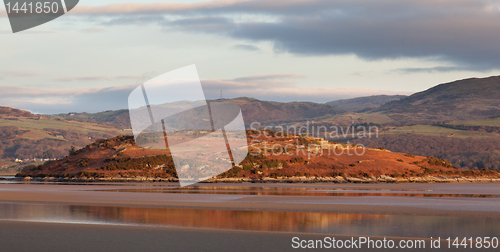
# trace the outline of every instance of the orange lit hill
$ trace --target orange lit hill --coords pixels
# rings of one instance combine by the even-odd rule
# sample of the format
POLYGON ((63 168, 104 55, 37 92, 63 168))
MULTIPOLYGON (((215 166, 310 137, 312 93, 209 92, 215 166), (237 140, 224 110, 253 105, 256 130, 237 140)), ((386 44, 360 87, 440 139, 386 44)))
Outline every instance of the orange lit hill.
MULTIPOLYGON (((317 138, 292 135, 281 136, 278 132, 267 131, 263 134, 259 131, 247 131, 250 153, 244 161, 210 181, 243 182, 427 182, 437 181, 442 182, 463 181, 500 181, 500 176, 497 171, 460 169, 454 167, 447 160, 408 154, 391 152, 384 149, 367 148, 330 142, 317 138)), ((70 180, 83 181, 177 181, 174 164, 167 150, 148 150, 136 146, 132 136, 120 136, 114 138, 98 141, 79 150, 73 151, 67 157, 38 166, 27 166, 17 176, 27 180, 34 179, 66 181, 70 180)))

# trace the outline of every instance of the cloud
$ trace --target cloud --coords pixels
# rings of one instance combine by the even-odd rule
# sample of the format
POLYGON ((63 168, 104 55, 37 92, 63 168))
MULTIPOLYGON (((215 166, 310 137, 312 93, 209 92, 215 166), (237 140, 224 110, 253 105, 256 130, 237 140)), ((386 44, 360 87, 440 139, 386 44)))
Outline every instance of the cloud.
POLYGON ((128 75, 123 75, 119 76, 115 76, 111 78, 120 79, 132 79, 136 80, 144 78, 144 76, 140 76, 128 75))
POLYGON ((5 71, 0 71, 0 75, 11 77, 33 77, 39 75, 35 72, 31 71, 23 71, 7 70, 3 70, 5 71))
POLYGON ((260 48, 256 47, 258 46, 243 44, 236 44, 238 45, 234 45, 233 48, 236 49, 248 51, 260 51, 260 48))
POLYGON ((109 80, 109 78, 105 76, 86 76, 84 77, 62 77, 53 79, 53 80, 58 81, 96 81, 109 80))
MULTIPOLYGON (((250 97, 265 100, 286 102, 297 101, 309 101, 321 103, 339 99, 343 99, 364 96, 384 94, 410 94, 393 91, 355 88, 343 88, 297 87, 293 81, 305 77, 291 74, 275 74, 271 75, 246 76, 232 79, 205 79, 201 81, 204 92, 207 99, 218 99, 222 90, 224 98, 250 97)), ((45 113, 49 114, 56 113, 79 112, 96 112, 110 110, 126 109, 128 105, 128 97, 131 91, 139 85, 133 85, 105 88, 56 89, 28 88, 13 86, 2 86, 0 94, 0 105, 18 108, 40 113, 45 113)))
POLYGON ((115 79, 140 79, 143 77, 141 76, 130 76, 127 75, 123 76, 91 76, 71 77, 61 77, 53 79, 55 81, 69 82, 70 81, 105 81, 115 79))
POLYGON ((77 112, 97 112, 101 111, 123 109, 127 108, 127 98, 129 94, 137 85, 131 85, 122 87, 100 88, 66 89, 45 89, 27 88, 12 86, 1 86, 0 103, 4 106, 14 107, 31 111, 38 113, 47 113, 47 114, 68 112, 72 111, 77 112))
POLYGON ((208 99, 215 99, 220 97, 220 91, 223 91, 224 98, 249 97, 264 100, 287 102, 296 101, 310 101, 320 103, 341 99, 346 99, 350 98, 374 95, 380 95, 384 94, 388 95, 403 94, 407 95, 411 92, 403 92, 384 90, 344 87, 340 88, 324 87, 298 87, 292 82, 288 81, 278 81, 275 79, 289 79, 304 78, 303 76, 291 75, 265 75, 263 76, 251 76, 232 79, 208 79, 202 80, 202 84, 205 94, 208 99))
MULTIPOLYGON (((438 67, 420 68, 402 68, 391 71, 391 72, 400 73, 426 73, 445 72, 450 72, 461 71, 474 70, 474 67, 470 67, 448 66, 436 66, 438 67)), ((479 69, 475 69, 479 71, 481 70, 479 69)))
POLYGON ((195 17, 191 18, 186 18, 174 20, 169 20, 164 22, 163 25, 170 27, 180 28, 183 29, 194 30, 207 33, 210 32, 221 32, 228 31, 234 28, 235 25, 232 19, 221 17, 195 17))
POLYGON ((258 75, 241 77, 233 79, 233 81, 240 82, 263 81, 273 80, 280 79, 301 79, 306 77, 304 76, 292 74, 274 74, 272 75, 258 75))
MULTIPOLYGON (((290 53, 298 55, 355 55, 366 60, 375 60, 409 58, 431 58, 476 71, 498 69, 500 65, 500 34, 498 26, 500 22, 500 6, 496 1, 480 0, 410 0, 406 1, 394 0, 373 1, 369 0, 273 0, 216 0, 191 3, 124 3, 101 6, 78 6, 71 12, 77 15, 99 15, 109 17, 108 24, 157 23, 167 31, 174 29, 185 31, 210 33, 253 42, 268 41, 274 44, 275 53, 290 53)), ((452 71, 446 68, 437 68, 432 71, 452 71)))
POLYGON ((319 10, 323 9, 328 6, 333 6, 344 3, 349 1, 337 1, 333 3, 329 0, 276 0, 272 1, 264 0, 213 0, 211 1, 206 1, 189 3, 171 2, 141 3, 137 2, 133 3, 121 3, 99 6, 78 5, 70 13, 73 15, 111 15, 134 14, 188 14, 213 13, 217 14, 230 12, 243 13, 303 13, 304 11, 319 10))
POLYGON ((106 29, 98 27, 93 27, 89 28, 83 29, 80 31, 87 33, 101 33, 106 31, 106 29))
POLYGON ((165 18, 159 15, 150 14, 150 15, 145 14, 143 15, 128 15, 130 16, 122 15, 118 16, 106 21, 103 21, 99 24, 104 26, 109 25, 139 25, 143 24, 156 23, 160 25, 161 25, 165 22, 165 18))

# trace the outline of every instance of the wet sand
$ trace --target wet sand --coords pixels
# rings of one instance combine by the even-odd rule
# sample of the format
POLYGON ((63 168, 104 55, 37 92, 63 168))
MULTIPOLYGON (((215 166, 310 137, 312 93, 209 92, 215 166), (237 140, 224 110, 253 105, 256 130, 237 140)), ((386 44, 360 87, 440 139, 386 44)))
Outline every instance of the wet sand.
MULTIPOLYGON (((500 217, 500 198, 482 198, 462 197, 454 198, 377 196, 371 197, 297 196, 229 194, 146 193, 142 192, 124 192, 123 190, 158 188, 164 188, 172 185, 163 183, 67 185, 26 183, 14 184, 0 184, 0 203, 27 203, 113 206, 156 207, 162 208, 219 209, 264 211, 317 212, 401 215, 432 215, 443 216, 500 217)), ((321 239, 333 236, 339 239, 350 239, 353 235, 320 234, 242 231, 194 228, 162 227, 135 225, 109 225, 35 222, 0 220, 0 251, 295 251, 292 247, 292 237, 304 239, 321 239)), ((500 187, 494 184, 458 184, 340 184, 221 184, 199 185, 203 188, 216 189, 239 188, 243 189, 269 187, 289 189, 318 190, 336 190, 362 192, 366 191, 403 192, 410 194, 479 194, 500 195, 500 187)), ((425 249, 393 249, 393 251, 455 251, 464 249, 429 249, 429 243, 425 249)), ((375 249, 355 249, 359 251, 372 251, 375 249)), ((352 249, 334 249, 338 251, 349 251, 352 249)))
MULTIPOLYGON (((326 236, 348 241, 353 237, 357 240, 357 236, 324 235, 316 234, 268 232, 233 231, 202 229, 134 226, 87 225, 21 222, 7 221, 0 221, 0 245, 1 251, 107 251, 154 251, 193 252, 197 251, 210 252, 278 251, 294 251, 301 250, 326 251, 330 250, 341 251, 350 251, 354 249, 334 249, 330 248, 314 249, 293 249, 291 240, 296 236, 303 240, 323 240, 326 236)), ((386 249, 386 251, 463 251, 467 249, 448 249, 444 247, 444 242, 441 243, 443 249, 430 249, 429 239, 425 239, 426 249, 386 249)), ((369 249, 365 247, 353 251, 380 251, 385 249, 369 249)), ((385 239, 392 239, 398 244, 401 239, 408 240, 407 238, 392 238, 388 237, 385 239)), ((383 239, 383 237, 369 237, 373 239, 383 239)), ((485 248, 480 251, 490 251, 485 248)))
MULTIPOLYGON (((169 184, 139 184, 75 185, 45 184, 0 184, 0 202, 15 202, 50 203, 91 205, 159 207, 176 208, 218 209, 269 211, 331 212, 336 213, 385 214, 433 215, 454 216, 483 216, 500 217, 500 198, 490 198, 486 199, 465 197, 449 198, 423 197, 394 197, 388 196, 366 197, 300 196, 256 195, 221 194, 193 194, 125 192, 119 190, 126 189, 160 188, 169 184)), ((236 184, 225 184, 209 185, 210 188, 236 187, 273 187, 345 190, 353 189, 357 192, 364 190, 393 190, 406 190, 405 193, 424 193, 445 194, 476 194, 487 193, 491 195, 500 195, 500 186, 490 183, 483 184, 375 184, 367 185, 305 184, 292 184, 288 185, 278 184, 236 184)))

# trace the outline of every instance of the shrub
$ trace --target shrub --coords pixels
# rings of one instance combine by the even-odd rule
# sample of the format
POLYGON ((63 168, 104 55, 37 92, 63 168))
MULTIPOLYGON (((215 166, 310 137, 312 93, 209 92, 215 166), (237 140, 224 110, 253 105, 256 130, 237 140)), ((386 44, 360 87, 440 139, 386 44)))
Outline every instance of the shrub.
POLYGON ((253 168, 253 165, 243 165, 243 170, 249 171, 250 170, 253 168))
POLYGON ((88 158, 83 158, 79 160, 78 163, 79 166, 84 167, 88 166, 88 162, 91 160, 88 158))

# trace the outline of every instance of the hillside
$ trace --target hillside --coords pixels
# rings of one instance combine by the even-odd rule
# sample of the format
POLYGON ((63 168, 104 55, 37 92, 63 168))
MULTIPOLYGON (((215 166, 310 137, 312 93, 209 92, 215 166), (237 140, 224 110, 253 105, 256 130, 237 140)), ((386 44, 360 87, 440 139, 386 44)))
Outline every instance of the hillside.
MULTIPOLYGON (((362 152, 359 147, 341 144, 322 142, 321 146, 317 145, 321 139, 309 137, 305 138, 294 135, 283 136, 271 131, 266 131, 267 136, 256 131, 248 131, 249 140, 253 143, 249 149, 250 153, 243 162, 227 172, 218 176, 219 179, 226 178, 246 178, 251 179, 276 178, 299 178, 303 177, 326 178, 352 182, 375 181, 377 177, 389 181, 397 180, 418 181, 429 176, 446 176, 451 179, 463 176, 483 176, 495 178, 500 177, 496 171, 480 171, 462 170, 455 168, 445 160, 392 152, 379 149, 365 149, 362 155, 352 155, 356 151, 362 152), (287 152, 283 152, 283 147, 288 144, 292 146, 287 148, 287 152)), ((175 179, 176 174, 173 162, 167 150, 149 150, 140 148, 135 145, 133 137, 129 136, 121 136, 110 139, 98 141, 72 153, 63 159, 48 162, 44 165, 27 167, 17 177, 42 177, 65 178, 69 180, 73 178, 90 178, 99 180, 131 178, 142 180, 147 178, 160 179, 175 179)))
POLYGON ((9 117, 34 117, 35 115, 30 112, 18 109, 7 107, 0 106, 0 118, 9 117))
POLYGON ((121 129, 130 129, 130 120, 129 115, 127 109, 120 109, 122 110, 111 111, 107 111, 96 113, 72 113, 53 115, 50 117, 58 119, 69 120, 84 122, 106 124, 121 129))
MULTIPOLYGON (((229 101, 238 104, 241 108, 246 125, 249 126, 253 122, 259 122, 263 125, 275 124, 291 122, 302 121, 319 117, 341 114, 343 110, 331 105, 308 102, 293 102, 287 103, 267 101, 263 101, 251 98, 241 97, 243 98, 225 99, 225 101, 229 101)), ((97 113, 78 113, 60 114, 53 117, 66 120, 73 120, 83 122, 89 122, 107 124, 122 129, 126 129, 130 128, 130 120, 128 110, 119 110, 115 111, 108 111, 97 113)))
POLYGON ((402 124, 418 124, 445 121, 468 120, 472 120, 496 116, 500 116, 500 75, 486 78, 472 78, 439 85, 424 91, 412 95, 397 101, 391 101, 381 106, 380 110, 388 115, 394 120, 402 124))
POLYGON ((38 164, 47 160, 59 158, 66 156, 71 147, 81 148, 98 139, 107 138, 127 133, 111 126, 95 123, 81 122, 54 118, 50 116, 40 115, 35 115, 26 111, 4 107, 1 107, 0 124, 0 174, 17 172, 24 165, 33 163, 38 164))
MULTIPOLYGON (((500 141, 500 77, 491 77, 481 79, 473 78, 439 85, 419 93, 383 104, 387 100, 399 98, 399 96, 371 96, 331 102, 327 105, 308 102, 292 102, 288 103, 264 101, 245 97, 227 100, 240 105, 247 128, 254 122, 259 122, 261 127, 276 125, 291 125, 297 128, 311 121, 310 128, 324 126, 329 129, 336 125, 344 126, 355 125, 377 125, 380 129, 380 137, 375 139, 351 139, 371 147, 383 147, 396 152, 409 152, 425 156, 433 156, 450 160, 456 167, 500 169, 500 156, 498 152, 500 141), (362 107, 368 111, 346 112, 344 110, 360 109, 362 107)), ((35 115, 29 112, 0 106, 0 171, 8 169, 15 171, 21 166, 13 164, 15 159, 28 159, 30 163, 46 159, 60 158, 66 155, 71 146, 80 148, 99 138, 108 138, 119 135, 131 134, 130 125, 128 110, 108 111, 97 113, 72 113, 56 115, 35 115)))
POLYGON ((238 104, 241 108, 243 116, 245 120, 245 124, 249 125, 253 122, 259 122, 263 125, 287 123, 308 120, 328 116, 340 114, 344 112, 343 110, 331 105, 308 102, 292 102, 286 103, 266 101, 262 101, 251 98, 242 97, 242 98, 229 99, 228 101, 238 104))
POLYGON ((399 100, 408 96, 402 95, 377 95, 375 96, 361 97, 349 99, 345 99, 328 102, 326 104, 330 105, 335 106, 349 112, 359 112, 366 111, 378 108, 382 105, 388 102, 398 100, 399 100))

